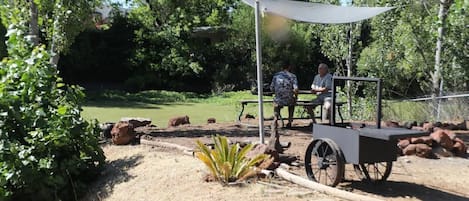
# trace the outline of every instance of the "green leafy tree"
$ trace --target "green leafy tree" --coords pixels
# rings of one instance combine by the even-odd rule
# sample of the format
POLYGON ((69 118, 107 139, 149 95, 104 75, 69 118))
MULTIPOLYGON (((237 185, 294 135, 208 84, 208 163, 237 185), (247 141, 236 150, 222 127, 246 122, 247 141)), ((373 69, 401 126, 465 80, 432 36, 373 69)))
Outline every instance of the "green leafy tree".
MULTIPOLYGON (((290 63, 295 67, 300 85, 304 88, 309 86, 316 71, 315 67, 322 61, 327 60, 320 52, 319 45, 313 33, 311 27, 307 24, 287 21, 283 28, 287 30, 286 34, 276 39, 276 32, 269 31, 270 15, 264 15, 262 29, 263 70, 265 75, 265 82, 270 82, 270 79, 274 73, 282 69, 281 62, 285 60, 290 60, 290 63)), ((249 80, 254 81, 256 78, 256 66, 254 16, 254 11, 251 7, 244 5, 237 6, 232 14, 232 21, 228 38, 223 44, 230 44, 234 47, 222 52, 228 55, 233 52, 237 52, 241 55, 239 56, 223 60, 228 69, 246 69, 244 76, 238 80, 249 80)), ((236 75, 235 72, 227 75, 236 75)))
POLYGON ((102 3, 101 0, 1 0, 0 5, 2 22, 6 26, 17 23, 23 20, 28 21, 28 38, 35 44, 40 43, 45 44, 47 48, 52 56, 50 61, 55 67, 58 63, 61 53, 67 53, 68 49, 78 34, 91 24, 92 17, 91 15, 96 7, 102 3), (12 9, 17 10, 15 14, 7 11, 12 9))
MULTIPOLYGON (((8 24, 7 35, 7 42, 8 56, 0 62, 0 186, 0 200, 76 200, 85 192, 87 184, 97 176, 104 163, 104 155, 98 143, 97 137, 99 132, 96 122, 88 122, 81 117, 81 105, 84 95, 79 87, 64 85, 58 76, 56 67, 52 59, 57 51, 48 49, 55 45, 47 46, 39 43, 37 28, 44 24, 38 19, 46 19, 37 15, 36 3, 40 1, 2 1, 0 5, 2 21, 8 24)), ((61 20, 55 23, 67 22, 61 20)))
MULTIPOLYGON (((372 44, 365 49, 361 54, 358 64, 359 72, 364 75, 371 75, 385 78, 385 86, 388 95, 407 97, 431 93, 433 88, 432 77, 435 65, 435 44, 437 40, 439 23, 437 19, 439 6, 439 3, 435 1, 390 1, 377 1, 374 5, 389 5, 397 7, 392 12, 382 15, 376 17, 371 20, 372 32, 372 44)), ((442 70, 444 76, 443 79, 456 76, 465 69, 460 64, 466 60, 467 56, 463 56, 464 52, 457 53, 452 52, 457 48, 463 49, 467 39, 462 25, 467 18, 467 4, 460 1, 457 6, 450 7, 448 11, 448 23, 445 27, 448 29, 447 40, 443 41, 443 46, 447 48, 442 54, 441 61, 442 69, 449 69, 447 70, 442 70), (453 44, 459 44, 455 49, 453 44), (453 68, 457 70, 449 70, 453 68)), ((456 89, 453 84, 445 85, 446 90, 456 89)), ((466 83, 468 79, 459 79, 459 83, 466 83)), ((464 88, 464 84, 460 84, 459 89, 464 88)))
POLYGON ((135 42, 139 48, 136 49, 132 62, 135 69, 135 73, 128 82, 134 85, 138 90, 143 88, 147 85, 154 86, 172 86, 174 89, 180 87, 184 81, 192 80, 195 77, 202 77, 203 68, 201 64, 205 58, 200 49, 208 45, 199 42, 193 38, 193 33, 197 28, 206 27, 213 28, 226 24, 229 17, 227 11, 232 3, 231 1, 222 1, 216 0, 204 1, 200 0, 180 1, 161 1, 151 0, 145 1, 135 1, 135 8, 129 14, 130 19, 141 28, 135 31, 135 42), (143 75, 142 72, 159 72, 143 75))
POLYGON ((86 183, 93 180, 104 163, 104 155, 98 144, 97 138, 99 130, 96 124, 87 122, 80 116, 81 108, 79 104, 85 95, 78 88, 65 86, 58 77, 56 67, 49 63, 50 55, 44 46, 32 46, 26 41, 25 28, 19 25, 11 25, 8 31, 8 42, 9 56, 0 63, 0 134, 0 168, 1 172, 0 179, 0 197, 4 199, 21 200, 76 200, 86 188, 86 183))

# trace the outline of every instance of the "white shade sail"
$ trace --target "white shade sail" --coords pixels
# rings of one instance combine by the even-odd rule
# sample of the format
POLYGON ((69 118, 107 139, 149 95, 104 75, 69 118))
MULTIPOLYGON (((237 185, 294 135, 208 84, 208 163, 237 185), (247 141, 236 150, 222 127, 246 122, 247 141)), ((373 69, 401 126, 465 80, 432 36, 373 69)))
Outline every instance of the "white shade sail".
MULTIPOLYGON (((392 9, 394 7, 348 7, 326 4, 306 2, 285 0, 259 0, 260 4, 260 10, 263 12, 271 13, 285 17, 293 20, 310 23, 325 24, 338 24, 355 22, 367 19, 392 9)), ((241 0, 252 7, 255 7, 255 0, 241 0)))

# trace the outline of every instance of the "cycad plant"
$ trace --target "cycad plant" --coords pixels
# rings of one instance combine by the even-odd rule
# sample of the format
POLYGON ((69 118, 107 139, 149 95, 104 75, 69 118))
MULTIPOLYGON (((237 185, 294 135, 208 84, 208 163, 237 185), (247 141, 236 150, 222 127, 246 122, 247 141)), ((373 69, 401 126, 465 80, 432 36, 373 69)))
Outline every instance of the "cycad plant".
POLYGON ((270 165, 273 160, 268 154, 260 154, 251 158, 247 158, 246 155, 253 147, 251 143, 242 148, 241 149, 239 144, 229 145, 226 137, 217 135, 216 137, 212 136, 214 143, 214 148, 213 150, 208 147, 199 140, 196 141, 199 150, 196 153, 196 157, 200 160, 207 166, 215 180, 219 181, 226 184, 227 183, 245 180, 258 174, 261 169, 270 165))

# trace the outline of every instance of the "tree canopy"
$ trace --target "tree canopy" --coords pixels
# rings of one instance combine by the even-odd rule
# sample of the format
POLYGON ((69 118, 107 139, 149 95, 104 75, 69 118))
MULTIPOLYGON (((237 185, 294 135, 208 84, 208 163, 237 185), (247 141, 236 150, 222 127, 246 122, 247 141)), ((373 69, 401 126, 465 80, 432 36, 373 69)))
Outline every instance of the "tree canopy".
MULTIPOLYGON (((90 69, 83 74, 94 74, 94 82, 107 81, 109 77, 119 78, 114 80, 118 85, 124 83, 124 87, 130 90, 157 89, 204 92, 222 90, 247 89, 255 77, 255 50, 253 9, 236 0, 216 0, 204 1, 196 0, 178 1, 134 0, 131 7, 115 21, 116 27, 105 30, 88 29, 78 40, 71 50, 78 54, 65 56, 67 60, 58 66, 70 75, 75 73, 75 67, 65 70, 65 66, 76 66, 77 70, 90 69), (89 39, 90 33, 105 35, 112 32, 112 36, 119 37, 125 42, 120 46, 125 55, 118 56, 123 62, 111 64, 105 61, 120 53, 97 45, 113 38, 106 37, 96 43, 89 39), (87 51, 102 48, 99 54, 90 55, 91 59, 72 59, 84 51, 82 43, 87 43, 87 51), (127 31, 116 31, 120 24, 125 23, 127 31), (97 72, 91 69, 108 69, 97 72)), ((326 62, 336 72, 346 76, 350 45, 352 48, 351 75, 384 78, 386 97, 414 97, 432 92, 432 77, 435 65, 435 47, 440 23, 438 19, 439 1, 357 0, 351 2, 355 6, 394 6, 393 10, 374 18, 350 25, 327 25, 309 24, 286 21, 287 33, 280 38, 270 31, 272 16, 266 14, 263 18, 263 39, 265 80, 269 81, 271 74, 280 69, 279 62, 288 59, 294 64, 302 87, 308 87, 319 63, 326 62)), ((468 91, 468 46, 467 41, 468 1, 456 0, 449 8, 446 20, 441 61, 444 91, 468 91)), ((75 83, 89 82, 89 79, 74 78, 75 83)), ((319 1, 325 3, 340 4, 338 0, 319 1)))

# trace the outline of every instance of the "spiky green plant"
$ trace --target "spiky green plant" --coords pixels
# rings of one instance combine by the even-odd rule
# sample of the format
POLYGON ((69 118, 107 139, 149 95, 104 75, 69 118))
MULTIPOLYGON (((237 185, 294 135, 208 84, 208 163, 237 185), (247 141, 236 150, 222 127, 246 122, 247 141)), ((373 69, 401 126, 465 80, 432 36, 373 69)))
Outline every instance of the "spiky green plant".
POLYGON ((252 158, 247 158, 246 155, 253 147, 251 143, 242 148, 241 149, 239 144, 235 144, 230 146, 226 137, 217 135, 212 137, 214 144, 214 149, 212 150, 200 141, 196 141, 198 148, 198 152, 194 155, 207 166, 215 180, 219 181, 226 184, 227 183, 244 180, 256 175, 259 173, 262 168, 255 166, 262 163, 264 167, 273 162, 269 155, 265 154, 260 154, 252 158))

